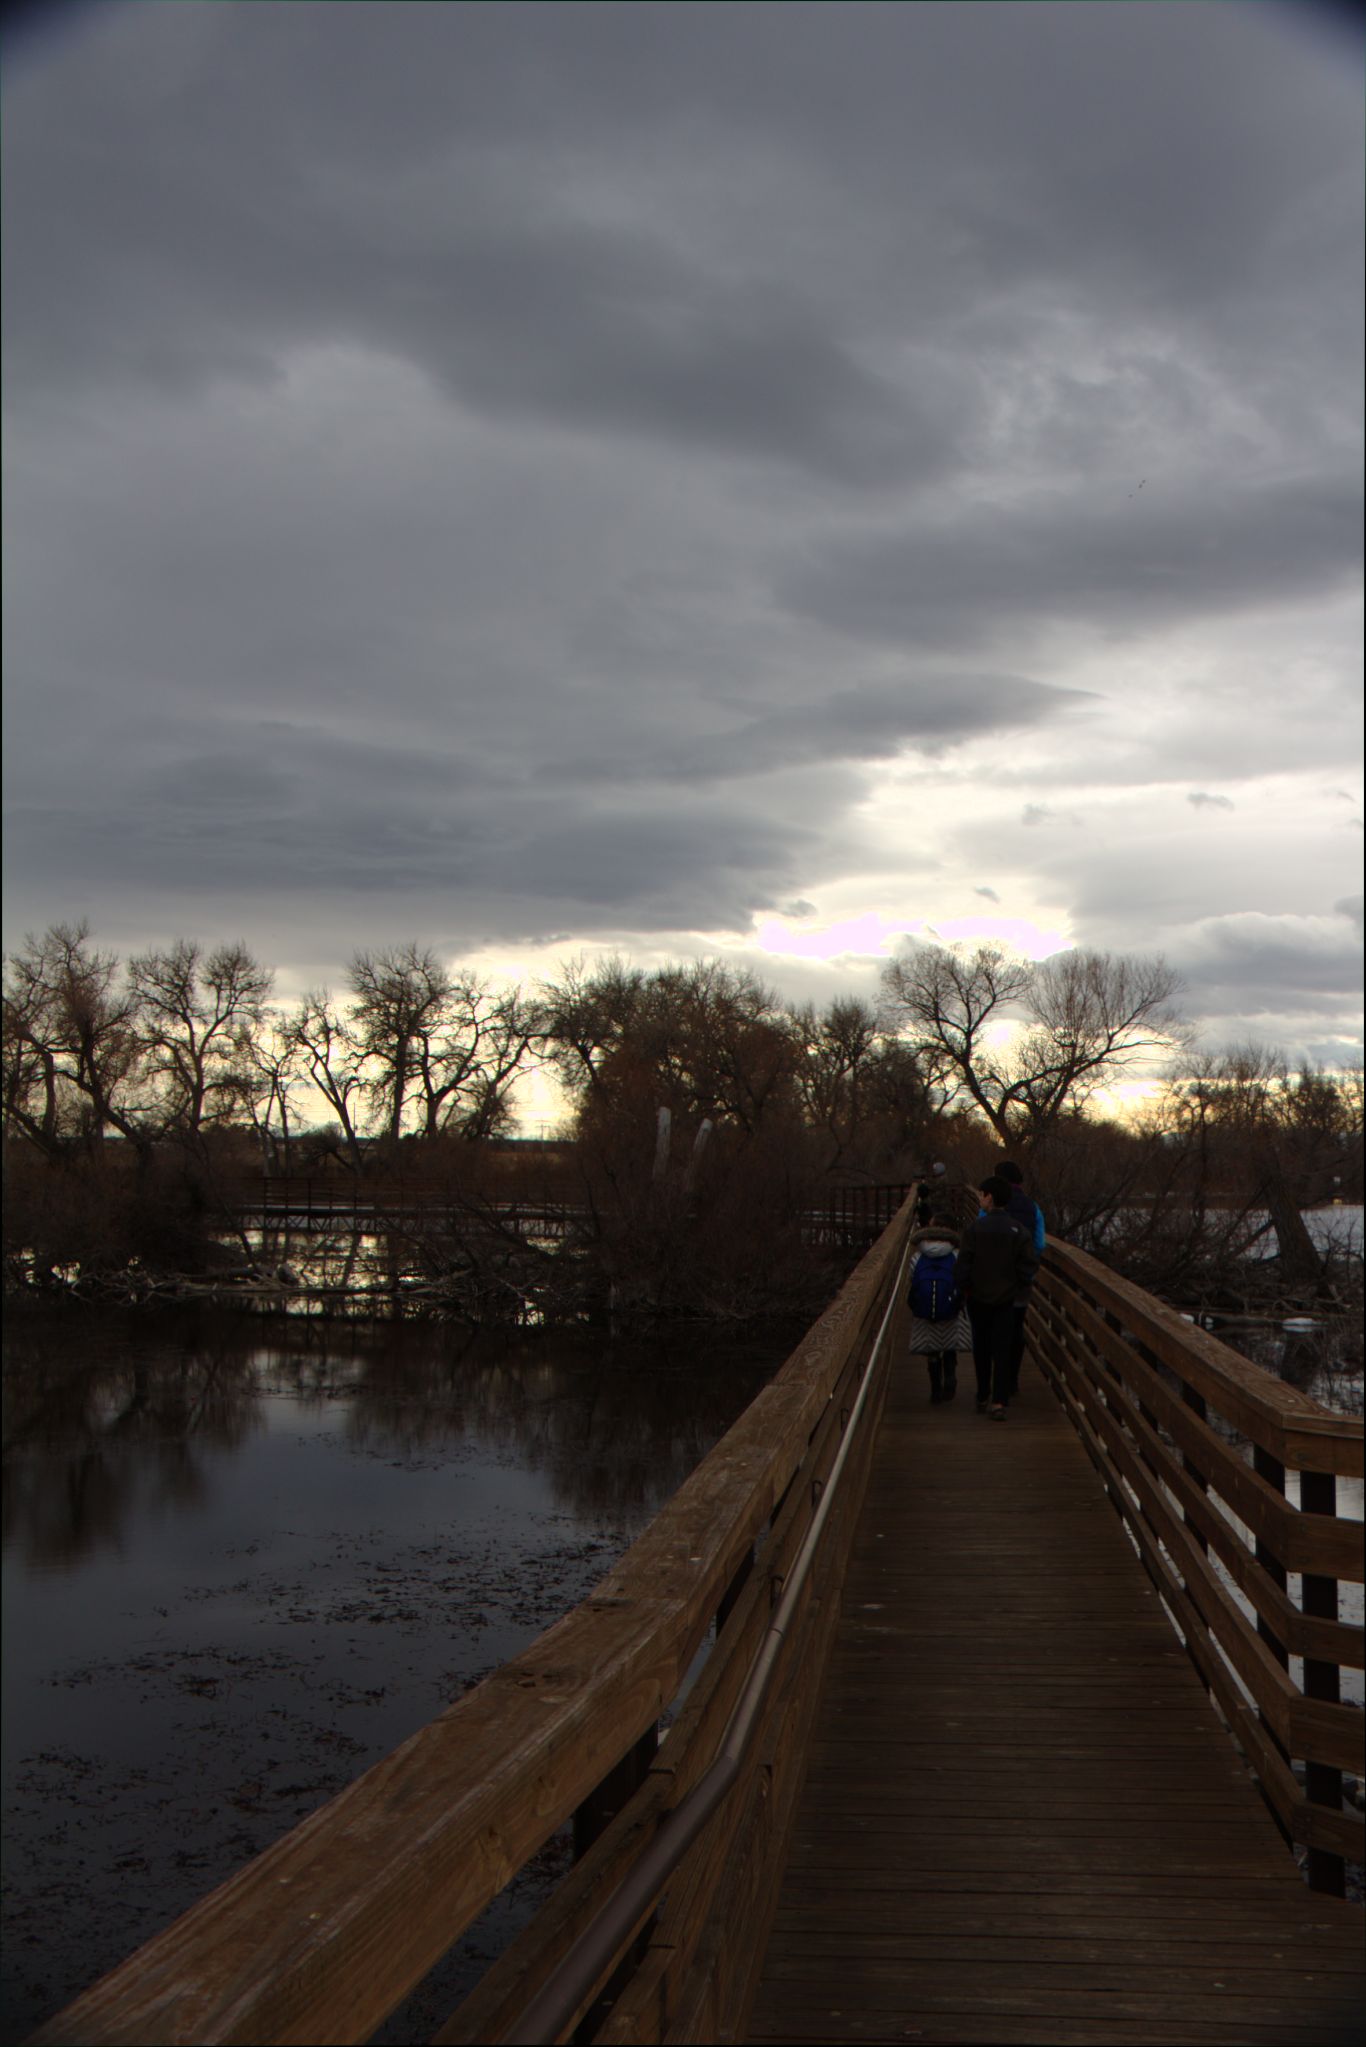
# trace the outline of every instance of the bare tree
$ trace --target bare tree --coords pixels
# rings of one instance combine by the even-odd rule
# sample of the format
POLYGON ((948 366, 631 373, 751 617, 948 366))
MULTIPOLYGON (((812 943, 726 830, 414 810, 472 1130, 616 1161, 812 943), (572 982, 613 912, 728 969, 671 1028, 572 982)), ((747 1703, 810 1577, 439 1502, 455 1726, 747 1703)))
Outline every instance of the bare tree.
POLYGON ((538 1034, 547 1060, 558 1072, 583 1112, 593 1102, 606 1106, 626 1094, 647 1096, 682 1118, 710 1117, 752 1132, 792 1084, 801 1043, 789 1013, 754 975, 721 962, 697 962, 644 973, 614 958, 589 971, 579 962, 565 969, 560 982, 543 985, 538 1006, 538 1034))
POLYGON ((509 1121, 511 1086, 526 1063, 537 1028, 532 1010, 515 987, 497 992, 473 972, 444 966, 431 950, 412 944, 376 955, 357 954, 350 969, 355 999, 348 1024, 368 1066, 367 1095, 390 1141, 397 1141, 411 1112, 425 1138, 451 1131, 472 1139, 492 1135, 509 1121))
POLYGON ((423 1135, 431 1138, 448 1131, 475 1140, 497 1134, 511 1118, 511 1086, 525 1066, 536 1031, 533 1012, 515 987, 496 992, 474 974, 453 970, 448 977, 446 1003, 423 1014, 413 1030, 411 1067, 423 1135))
POLYGON ((291 1036, 288 1023, 278 1012, 266 1012, 263 1028, 241 1036, 237 1049, 243 1101, 261 1147, 264 1171, 281 1166, 288 1170, 292 1102, 299 1081, 300 1046, 291 1036), (277 1116, 280 1133, 278 1144, 275 1134, 277 1116))
POLYGON ((1027 998, 1029 1024, 1014 1048, 1015 1092, 1027 1133, 1036 1137, 1053 1128, 1061 1115, 1083 1109, 1096 1092, 1141 1059, 1172 1050, 1188 1036, 1185 1022, 1173 1005, 1181 980, 1161 956, 1141 957, 1077 950, 1055 955, 1033 968, 1027 998))
POLYGON ((562 966, 560 980, 541 984, 533 1014, 537 1044, 567 1091, 580 1106, 592 1095, 606 1091, 614 1055, 619 1054, 643 1008, 647 976, 616 956, 589 968, 581 957, 562 966))
POLYGON ((130 961, 132 983, 137 992, 149 1069, 164 1091, 166 1124, 195 1143, 205 1128, 225 1121, 241 1106, 253 1048, 262 1033, 273 976, 240 941, 218 947, 206 956, 200 944, 179 938, 166 951, 151 951, 130 961))
POLYGON ((826 1172, 844 1163, 856 1141, 862 1119, 865 1078, 880 1037, 879 1019, 871 1006, 855 998, 835 1000, 819 1017, 810 1003, 791 1012, 803 1052, 796 1073, 797 1088, 806 1120, 812 1128, 824 1132, 829 1148, 823 1162, 826 1172))
POLYGON ((998 946, 985 944, 970 954, 960 947, 920 946, 888 963, 882 977, 889 1021, 900 1027, 921 1060, 943 1106, 950 1107, 961 1098, 970 1101, 1004 1140, 1013 1099, 1007 1063, 995 1052, 993 1026, 1018 1015, 1030 986, 1031 967, 998 946))
POLYGON ((329 992, 324 990, 308 992, 282 1025, 283 1044, 304 1078, 321 1094, 338 1119, 352 1169, 358 1174, 363 1166, 356 1118, 366 1087, 365 1052, 346 1016, 334 1006, 329 992))
POLYGON ((1324 1263, 1300 1214, 1303 1206, 1327 1198, 1359 1169, 1360 1097, 1352 1073, 1337 1075, 1304 1063, 1292 1074, 1281 1052, 1254 1041, 1190 1057, 1170 1078, 1156 1113, 1194 1149, 1200 1187, 1267 1211, 1275 1228, 1282 1272, 1293 1283, 1308 1284, 1320 1278, 1324 1263))
POLYGON ((924 945, 890 963, 882 976, 890 1015, 901 1026, 947 1106, 963 1098, 979 1111, 1003 1144, 1039 1142, 1140 1056, 1151 1056, 1180 1042, 1184 1026, 1171 1003, 1180 981, 1164 961, 1081 951, 1063 953, 1037 966, 989 944, 974 950, 924 945), (1004 1023, 1015 1027, 1003 1036, 998 1027, 1004 1023))
POLYGON ((431 1044, 453 1018, 452 979, 430 948, 420 949, 415 942, 373 955, 364 951, 353 956, 348 974, 354 998, 349 1025, 369 1065, 367 1088, 372 1107, 391 1143, 399 1139, 410 1093, 425 1056, 431 1077, 431 1044))
POLYGON ((47 992, 28 957, 6 958, 3 1003, 3 1100, 5 1137, 25 1136, 51 1159, 62 1151, 61 1089, 57 1050, 49 1023, 47 992))
POLYGON ((6 962, 4 1049, 6 1118, 50 1154, 75 1141, 97 1151, 111 1128, 141 1148, 155 1135, 155 1124, 136 1090, 144 1076, 138 993, 123 975, 117 956, 93 948, 87 923, 51 926, 40 939, 27 935, 22 948, 6 962))
POLYGON ((688 1114, 732 1123, 751 1136, 773 1111, 793 1102, 801 1046, 790 1013, 781 1006, 775 993, 749 971, 711 961, 661 969, 649 978, 643 1010, 642 1047, 658 1069, 664 1088, 660 1098, 688 1114))

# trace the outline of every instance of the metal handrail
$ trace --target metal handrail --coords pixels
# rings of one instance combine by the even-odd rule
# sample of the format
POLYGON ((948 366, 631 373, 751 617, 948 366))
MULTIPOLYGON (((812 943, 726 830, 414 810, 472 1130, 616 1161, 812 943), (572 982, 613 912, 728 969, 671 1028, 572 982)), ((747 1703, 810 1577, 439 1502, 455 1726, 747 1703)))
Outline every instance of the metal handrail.
POLYGON ((507 2036, 513 2047, 545 2047, 561 2033, 652 1908, 686 1854, 737 1781, 793 1612, 808 1577, 873 1380, 873 1375, 903 1283, 910 1246, 903 1251, 889 1300, 817 1508, 786 1580, 778 1608, 756 1655, 744 1688, 728 1720, 717 1758, 683 1800, 665 1815, 657 1833, 596 1916, 587 1925, 507 2036))

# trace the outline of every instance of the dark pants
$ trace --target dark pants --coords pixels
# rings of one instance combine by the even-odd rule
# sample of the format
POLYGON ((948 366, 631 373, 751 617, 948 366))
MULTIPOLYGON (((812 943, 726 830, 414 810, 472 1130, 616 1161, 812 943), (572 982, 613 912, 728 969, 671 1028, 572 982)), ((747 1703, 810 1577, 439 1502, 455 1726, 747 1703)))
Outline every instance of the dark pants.
POLYGON ((1012 1367, 1017 1313, 1010 1302, 992 1306, 973 1303, 969 1309, 973 1338, 973 1351, 978 1400, 1006 1406, 1012 1392, 1012 1367))
POLYGON ((949 1397, 956 1391, 957 1352, 953 1349, 927 1355, 932 1397, 949 1397))

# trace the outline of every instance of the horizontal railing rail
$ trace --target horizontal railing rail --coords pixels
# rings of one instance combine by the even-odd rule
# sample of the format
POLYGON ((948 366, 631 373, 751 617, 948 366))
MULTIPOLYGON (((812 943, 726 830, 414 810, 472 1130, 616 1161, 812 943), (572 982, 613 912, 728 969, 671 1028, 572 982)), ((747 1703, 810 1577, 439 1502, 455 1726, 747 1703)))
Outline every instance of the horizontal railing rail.
MULTIPOLYGON (((504 1958, 440 2038, 502 2039, 678 1803, 714 1762, 836 1459, 881 1322, 893 1298, 911 1219, 904 1212, 876 1244, 782 1368, 596 1590, 560 1622, 83 1994, 34 2036, 36 2042, 350 2042, 367 2040, 537 1851, 575 1814, 594 1814, 580 1832, 586 1852, 539 1918, 533 1960, 504 1958), (678 1696, 714 1622, 718 1638, 664 1742, 650 1759, 657 1724, 678 1696)), ((696 2038, 712 2038, 744 2008, 763 1944, 753 1936, 775 1899, 786 1834, 881 1403, 889 1345, 884 1347, 837 1502, 779 1643, 746 1761, 677 1872, 657 1917, 672 1946, 648 1939, 631 1990, 675 2008, 693 1997, 696 2038)))
POLYGON ((1363 1860, 1363 1818, 1343 1808, 1342 1771, 1362 1772, 1363 1712, 1341 1699, 1341 1670, 1363 1668, 1363 1628, 1339 1619, 1339 1582, 1362 1583, 1362 1522, 1338 1512, 1338 1480, 1362 1478, 1363 1423, 1334 1413, 1250 1362, 1087 1255, 1067 1245, 1049 1244, 1028 1320, 1032 1349, 1076 1428, 1200 1674, 1251 1766, 1286 1839, 1307 1849, 1310 1884, 1342 1895, 1345 1863, 1363 1860), (1298 1475, 1298 1503, 1287 1495, 1287 1473, 1298 1475))

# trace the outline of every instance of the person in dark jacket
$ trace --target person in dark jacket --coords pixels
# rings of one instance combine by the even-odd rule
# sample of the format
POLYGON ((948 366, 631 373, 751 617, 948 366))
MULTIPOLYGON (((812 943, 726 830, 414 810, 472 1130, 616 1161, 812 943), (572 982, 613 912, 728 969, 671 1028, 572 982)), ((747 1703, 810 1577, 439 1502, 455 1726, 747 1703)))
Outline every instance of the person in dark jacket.
POLYGON ((1026 1296, 1039 1264, 1032 1233, 1008 1213, 1012 1183, 993 1174, 982 1183, 983 1211, 964 1231, 959 1251, 957 1270, 959 1288, 967 1303, 972 1331, 978 1409, 1003 1420, 1010 1400, 1016 1300, 1026 1296))
MULTIPOLYGON (((1030 1231, 1036 1254, 1041 1260, 1046 1240, 1044 1220, 1041 1208, 1024 1190, 1022 1169, 1009 1159, 999 1162, 995 1170, 998 1177, 1010 1183, 1012 1191, 1007 1213, 1030 1231)), ((1014 1304, 1015 1322, 1012 1352, 1011 1393, 1018 1391, 1019 1376, 1025 1347, 1025 1326, 1030 1290, 1027 1286, 1014 1304)))

